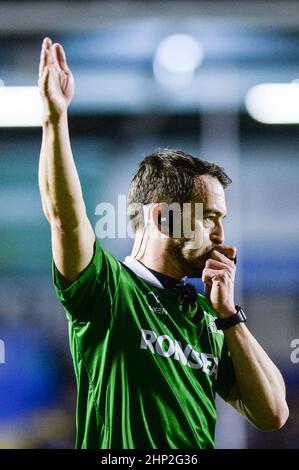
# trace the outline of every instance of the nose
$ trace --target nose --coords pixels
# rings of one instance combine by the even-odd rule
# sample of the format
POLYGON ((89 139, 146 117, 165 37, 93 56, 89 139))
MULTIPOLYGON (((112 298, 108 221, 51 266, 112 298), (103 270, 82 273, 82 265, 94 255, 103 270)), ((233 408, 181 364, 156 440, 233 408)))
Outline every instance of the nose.
POLYGON ((215 225, 213 230, 210 235, 210 240, 216 244, 217 245, 223 244, 224 242, 224 230, 221 221, 217 221, 217 222, 215 225))

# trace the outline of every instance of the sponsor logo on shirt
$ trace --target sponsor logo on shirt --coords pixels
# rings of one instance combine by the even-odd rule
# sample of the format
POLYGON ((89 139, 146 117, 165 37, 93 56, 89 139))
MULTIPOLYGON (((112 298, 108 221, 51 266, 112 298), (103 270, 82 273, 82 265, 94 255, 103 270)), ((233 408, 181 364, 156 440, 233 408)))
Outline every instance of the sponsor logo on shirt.
POLYGON ((149 291, 148 294, 149 295, 153 297, 157 304, 157 305, 153 307, 153 306, 150 305, 151 310, 156 314, 163 315, 168 315, 168 313, 166 309, 162 306, 159 300, 159 298, 158 296, 153 293, 155 292, 149 291))
POLYGON ((154 307, 150 306, 150 307, 155 314, 164 315, 168 315, 168 313, 164 307, 159 307, 161 306, 154 307))
POLYGON ((223 336, 224 334, 222 330, 218 330, 218 329, 215 323, 216 317, 205 311, 204 310, 204 314, 206 318, 207 322, 207 327, 209 332, 213 333, 217 333, 223 336))
POLYGON ((189 343, 183 349, 181 342, 176 340, 165 334, 158 336, 154 331, 143 329, 141 331, 141 338, 140 349, 148 350, 153 354, 158 354, 164 358, 171 358, 182 363, 185 366, 194 369, 199 369, 203 372, 211 376, 214 375, 217 380, 218 366, 218 358, 208 353, 201 353, 195 350, 189 343))

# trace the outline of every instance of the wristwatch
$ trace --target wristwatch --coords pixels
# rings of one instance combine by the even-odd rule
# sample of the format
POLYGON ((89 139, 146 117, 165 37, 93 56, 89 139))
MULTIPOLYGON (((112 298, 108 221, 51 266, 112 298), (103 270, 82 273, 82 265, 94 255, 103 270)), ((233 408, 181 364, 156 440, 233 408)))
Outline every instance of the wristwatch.
POLYGON ((231 327, 236 324, 242 322, 246 322, 247 319, 245 314, 241 306, 236 305, 236 313, 227 318, 222 319, 218 318, 215 320, 215 324, 218 330, 224 330, 231 327))

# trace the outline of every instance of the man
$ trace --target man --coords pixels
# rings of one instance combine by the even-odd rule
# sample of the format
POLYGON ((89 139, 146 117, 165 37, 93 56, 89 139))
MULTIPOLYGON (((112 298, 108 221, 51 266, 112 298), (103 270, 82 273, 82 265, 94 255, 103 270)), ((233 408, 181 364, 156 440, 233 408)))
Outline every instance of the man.
POLYGON ((236 248, 225 245, 222 221, 226 214, 224 189, 231 181, 220 167, 179 151, 165 150, 144 158, 130 186, 129 201, 136 232, 132 254, 122 264, 102 248, 87 217, 80 184, 71 150, 67 121, 67 109, 73 95, 74 81, 62 47, 45 37, 41 53, 39 85, 44 104, 43 133, 39 172, 39 184, 44 212, 51 226, 53 261, 53 276, 57 294, 65 308, 70 330, 70 342, 78 388, 76 448, 213 448, 216 418, 215 392, 240 411, 258 430, 270 431, 282 428, 288 417, 284 383, 279 371, 245 326, 245 314, 234 304, 234 287, 236 248), (182 233, 178 238, 173 235, 174 226, 169 227, 171 212, 164 207, 174 202, 184 211, 184 203, 189 203, 189 213, 194 228, 192 236, 182 233), (206 287, 206 295, 195 294, 184 283, 184 276, 201 277, 206 287), (203 218, 196 213, 196 203, 203 204, 203 218), (144 213, 133 210, 139 202, 145 208, 144 213))

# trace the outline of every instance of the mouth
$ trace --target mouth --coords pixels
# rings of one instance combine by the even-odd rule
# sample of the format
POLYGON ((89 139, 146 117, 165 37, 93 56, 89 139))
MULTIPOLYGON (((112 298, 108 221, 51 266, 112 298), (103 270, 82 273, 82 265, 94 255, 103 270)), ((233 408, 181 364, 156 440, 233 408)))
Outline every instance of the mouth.
POLYGON ((212 249, 210 249, 206 254, 200 257, 201 260, 205 263, 210 256, 212 251, 214 250, 212 249))
POLYGON ((205 254, 198 257, 197 258, 194 265, 193 265, 196 270, 197 275, 198 274, 201 273, 205 266, 205 264, 210 255, 210 254, 212 250, 211 250, 205 254))

